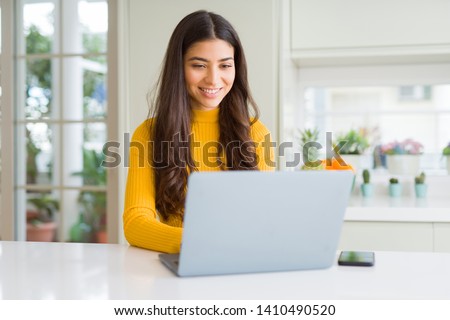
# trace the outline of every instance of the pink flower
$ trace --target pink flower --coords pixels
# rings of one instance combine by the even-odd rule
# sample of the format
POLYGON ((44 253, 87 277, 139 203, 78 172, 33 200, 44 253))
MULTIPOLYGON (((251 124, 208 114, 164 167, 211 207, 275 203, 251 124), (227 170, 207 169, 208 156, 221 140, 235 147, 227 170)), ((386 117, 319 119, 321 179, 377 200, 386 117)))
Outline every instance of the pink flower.
POLYGON ((415 155, 423 153, 423 149, 424 147, 421 143, 416 141, 412 139, 407 139, 399 143, 398 141, 391 142, 381 146, 381 152, 384 154, 408 154, 415 155))

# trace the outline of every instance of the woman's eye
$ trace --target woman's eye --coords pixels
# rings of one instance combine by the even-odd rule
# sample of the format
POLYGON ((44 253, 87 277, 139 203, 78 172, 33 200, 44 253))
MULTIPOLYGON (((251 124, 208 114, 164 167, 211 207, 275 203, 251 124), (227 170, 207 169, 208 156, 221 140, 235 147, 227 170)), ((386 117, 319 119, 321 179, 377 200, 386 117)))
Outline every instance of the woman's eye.
POLYGON ((222 68, 227 69, 225 68, 230 68, 234 67, 230 64, 225 64, 227 65, 222 65, 222 68))
POLYGON ((206 68, 206 66, 201 64, 194 64, 193 67, 196 68, 206 68))

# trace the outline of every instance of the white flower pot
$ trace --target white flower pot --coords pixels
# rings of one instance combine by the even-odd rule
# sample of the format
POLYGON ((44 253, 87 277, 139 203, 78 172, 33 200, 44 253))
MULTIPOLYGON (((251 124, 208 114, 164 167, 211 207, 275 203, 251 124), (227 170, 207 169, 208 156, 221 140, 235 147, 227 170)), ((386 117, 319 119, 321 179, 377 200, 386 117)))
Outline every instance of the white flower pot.
POLYGON ((418 174, 420 170, 420 155, 387 155, 386 157, 387 163, 387 167, 390 174, 395 175, 410 175, 414 176, 418 174))

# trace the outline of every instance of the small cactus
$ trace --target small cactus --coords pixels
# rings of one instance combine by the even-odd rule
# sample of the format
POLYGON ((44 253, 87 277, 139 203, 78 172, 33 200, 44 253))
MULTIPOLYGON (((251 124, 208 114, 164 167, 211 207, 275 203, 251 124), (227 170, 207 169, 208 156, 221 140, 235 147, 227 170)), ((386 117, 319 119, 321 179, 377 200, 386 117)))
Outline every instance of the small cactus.
POLYGON ((425 182, 425 177, 426 177, 424 172, 423 171, 420 175, 415 177, 415 184, 424 184, 425 182))
POLYGON ((390 178, 389 180, 390 184, 398 184, 399 182, 400 181, 396 178, 390 178))
POLYGON ((369 184, 370 182, 370 174, 369 170, 365 169, 364 169, 362 174, 363 176, 363 180, 364 184, 369 184))

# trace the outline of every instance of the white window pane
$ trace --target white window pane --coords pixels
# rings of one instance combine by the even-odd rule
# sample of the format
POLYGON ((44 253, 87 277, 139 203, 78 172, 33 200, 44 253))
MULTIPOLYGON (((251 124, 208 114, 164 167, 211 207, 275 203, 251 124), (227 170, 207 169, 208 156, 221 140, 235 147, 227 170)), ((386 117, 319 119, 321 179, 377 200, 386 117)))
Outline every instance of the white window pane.
MULTIPOLYGON (((26 157, 23 161, 25 162, 25 183, 28 185, 54 185, 54 172, 53 168, 54 162, 54 128, 46 123, 29 123, 25 126, 26 138, 26 157)), ((19 166, 19 171, 23 166, 19 166)))
POLYGON ((107 102, 106 97, 107 93, 106 82, 107 73, 106 60, 106 56, 101 56, 91 59, 77 57, 63 58, 64 81, 65 85, 64 89, 63 120, 100 119, 105 119, 106 115, 107 102))
POLYGON ((19 41, 19 54, 38 54, 51 53, 54 48, 54 19, 55 5, 51 2, 43 2, 41 3, 26 3, 23 7, 23 26, 22 37, 19 41))
POLYGON ((106 168, 99 166, 104 158, 102 151, 103 146, 106 142, 106 136, 107 132, 105 123, 78 123, 74 124, 66 124, 63 131, 64 141, 64 145, 72 146, 63 150, 64 185, 73 186, 93 185, 98 186, 104 186, 106 183, 106 168))
POLYGON ((58 68, 59 63, 57 58, 49 59, 45 58, 41 59, 27 59, 21 58, 16 61, 16 93, 17 91, 15 112, 17 120, 24 120, 57 119, 59 112, 59 92, 57 87, 59 76, 58 68))
MULTIPOLYGON (((433 96, 433 100, 435 101, 436 109, 450 111, 450 85, 438 85, 434 87, 433 96)), ((450 127, 450 125, 447 126, 450 127)))
POLYGON ((402 141, 406 139, 412 139, 424 144, 424 153, 431 153, 436 152, 437 148, 436 133, 435 129, 436 127, 436 120, 437 116, 433 114, 418 114, 410 113, 412 114, 388 115, 384 115, 380 117, 379 126, 382 138, 382 142, 386 143, 397 140, 398 141, 402 141))

